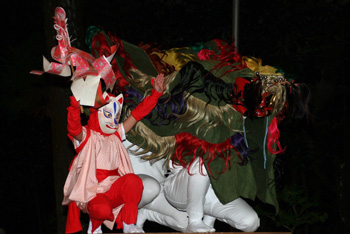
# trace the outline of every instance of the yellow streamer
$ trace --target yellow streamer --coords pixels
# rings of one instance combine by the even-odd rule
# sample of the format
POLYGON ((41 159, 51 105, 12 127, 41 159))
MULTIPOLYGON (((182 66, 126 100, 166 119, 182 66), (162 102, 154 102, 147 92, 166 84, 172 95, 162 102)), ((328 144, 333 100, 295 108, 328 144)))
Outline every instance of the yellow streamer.
POLYGON ((155 54, 159 57, 165 62, 175 67, 176 71, 179 71, 182 67, 188 63, 188 62, 197 60, 198 59, 197 56, 193 55, 194 54, 189 54, 181 52, 180 51, 184 49, 190 49, 185 47, 186 48, 174 48, 164 51, 165 53, 165 55, 160 53, 154 52, 151 54, 155 54))
POLYGON ((268 65, 262 66, 262 60, 254 57, 243 56, 242 59, 244 61, 248 68, 255 72, 259 72, 261 74, 272 74, 276 73, 277 69, 273 67, 268 65))

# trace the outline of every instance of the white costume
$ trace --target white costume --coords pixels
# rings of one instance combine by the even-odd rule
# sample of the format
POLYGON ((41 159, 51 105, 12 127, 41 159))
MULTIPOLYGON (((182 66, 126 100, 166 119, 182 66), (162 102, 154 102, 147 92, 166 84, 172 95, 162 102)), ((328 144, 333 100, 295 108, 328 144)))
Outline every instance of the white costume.
MULTIPOLYGON (((213 228, 215 219, 222 221, 237 229, 247 232, 253 232, 260 226, 260 220, 255 211, 242 198, 238 198, 224 205, 219 201, 212 188, 204 166, 200 170, 199 158, 192 164, 189 170, 191 175, 189 175, 187 169, 180 166, 170 164, 170 168, 171 172, 169 176, 165 177, 167 171, 163 160, 158 161, 152 165, 147 161, 140 159, 140 156, 135 156, 129 151, 130 158, 134 170, 136 174, 144 174, 154 177, 161 185, 162 189, 158 196, 150 203, 139 210, 137 224, 141 228, 146 220, 153 221, 181 232, 203 232, 202 226, 197 227, 195 222, 191 228, 193 221, 201 220, 204 215, 203 222, 208 227, 205 232, 216 231, 213 228), (189 220, 188 217, 194 220, 189 220)), ((132 144, 126 140, 123 145, 127 148, 132 144)))
MULTIPOLYGON (((178 231, 185 232, 188 222, 187 216, 186 212, 180 211, 171 205, 169 203, 164 196, 163 187, 166 178, 165 176, 167 172, 166 166, 164 165, 165 159, 160 160, 151 165, 149 161, 142 160, 139 156, 133 155, 132 150, 135 150, 139 147, 135 146, 128 148, 133 144, 126 140, 124 143, 125 147, 129 150, 130 159, 134 170, 134 173, 139 175, 147 175, 152 177, 156 179, 161 187, 159 194, 153 201, 142 208, 138 211, 137 225, 142 228, 145 221, 147 220, 152 221, 171 228, 178 231)), ((144 191, 147 190, 146 185, 144 185, 144 191)))

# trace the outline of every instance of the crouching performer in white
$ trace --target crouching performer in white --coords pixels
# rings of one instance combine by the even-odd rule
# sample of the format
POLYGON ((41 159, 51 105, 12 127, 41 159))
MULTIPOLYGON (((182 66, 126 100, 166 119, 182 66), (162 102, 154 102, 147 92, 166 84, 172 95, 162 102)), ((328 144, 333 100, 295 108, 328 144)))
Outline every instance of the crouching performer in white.
MULTIPOLYGON (((158 196, 150 203, 139 209, 137 223, 138 227, 143 227, 144 222, 147 220, 155 222, 181 232, 215 232, 214 223, 216 219, 226 223, 235 228, 245 232, 252 232, 256 231, 260 224, 260 220, 258 216, 251 206, 245 202, 242 198, 238 198, 226 204, 221 203, 215 194, 210 184, 205 167, 200 168, 199 158, 191 164, 189 171, 181 166, 177 166, 170 163, 170 173, 168 177, 164 176, 167 171, 164 163, 165 159, 158 161, 152 165, 147 161, 142 160, 139 156, 133 155, 132 150, 129 152, 133 168, 136 174, 145 174, 154 178, 160 183, 162 189, 158 196)), ((124 145, 128 147, 132 144, 125 140, 124 145)))

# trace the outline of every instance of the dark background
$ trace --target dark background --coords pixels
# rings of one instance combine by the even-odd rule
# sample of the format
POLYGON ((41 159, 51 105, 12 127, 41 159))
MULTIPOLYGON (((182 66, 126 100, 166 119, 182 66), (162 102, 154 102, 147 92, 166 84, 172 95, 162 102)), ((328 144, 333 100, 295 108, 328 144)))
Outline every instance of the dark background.
MULTIPOLYGON (((69 93, 69 79, 47 75, 39 76, 30 75, 29 71, 42 68, 42 54, 51 61, 50 49, 57 44, 52 18, 56 6, 61 6, 66 10, 72 46, 85 50, 85 30, 92 25, 102 26, 124 40, 136 44, 140 42, 156 42, 162 45, 163 49, 193 45, 197 42, 204 42, 217 37, 232 43, 233 1, 227 0, 156 0, 138 1, 134 0, 94 1, 90 0, 58 1, 17 1, 1 2, 1 70, 0 74, 1 108, 0 114, 2 130, 0 148, 0 233, 63 233, 65 210, 60 205, 64 180, 70 160, 74 155, 65 133, 66 126, 65 119, 69 93)), ((312 118, 309 122, 286 119, 280 127, 282 144, 287 145, 286 153, 278 156, 279 170, 282 174, 277 187, 281 210, 278 216, 273 216, 273 210, 257 201, 251 201, 261 218, 261 226, 257 231, 292 231, 296 233, 350 233, 349 181, 350 175, 348 146, 350 141, 348 128, 349 92, 349 0, 261 0, 240 0, 239 5, 239 23, 238 48, 241 54, 262 58, 263 63, 280 67, 289 75, 309 86, 312 94, 311 105, 312 118)), ((163 227, 146 223, 145 229, 149 232, 170 231, 163 227)), ((238 231, 218 222, 217 231, 238 231)))

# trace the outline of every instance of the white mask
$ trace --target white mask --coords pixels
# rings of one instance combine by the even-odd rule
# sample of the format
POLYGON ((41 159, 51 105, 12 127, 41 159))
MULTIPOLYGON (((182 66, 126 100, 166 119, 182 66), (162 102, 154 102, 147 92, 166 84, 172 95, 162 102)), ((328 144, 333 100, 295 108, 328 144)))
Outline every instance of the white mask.
POLYGON ((113 134, 114 133, 118 130, 119 126, 119 122, 122 109, 123 101, 123 95, 121 94, 116 97, 109 96, 109 103, 103 106, 98 109, 98 117, 99 125, 103 133, 109 134, 113 134))

